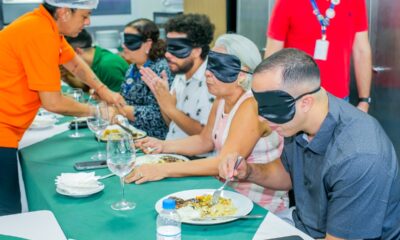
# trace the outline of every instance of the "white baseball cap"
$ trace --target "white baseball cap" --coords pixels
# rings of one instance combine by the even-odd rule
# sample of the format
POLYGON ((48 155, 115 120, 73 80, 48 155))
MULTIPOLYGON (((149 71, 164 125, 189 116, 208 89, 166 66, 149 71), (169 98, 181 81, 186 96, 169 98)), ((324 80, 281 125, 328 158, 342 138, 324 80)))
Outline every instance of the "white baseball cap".
POLYGON ((45 2, 53 6, 58 7, 63 7, 81 9, 93 9, 97 8, 97 7, 99 0, 45 0, 45 2))

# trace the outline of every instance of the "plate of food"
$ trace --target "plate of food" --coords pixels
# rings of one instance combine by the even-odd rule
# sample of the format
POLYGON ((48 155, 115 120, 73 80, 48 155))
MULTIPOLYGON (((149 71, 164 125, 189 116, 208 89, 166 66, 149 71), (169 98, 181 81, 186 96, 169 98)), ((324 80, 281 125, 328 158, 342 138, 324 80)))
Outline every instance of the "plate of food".
POLYGON ((177 211, 180 216, 183 223, 202 225, 207 225, 218 224, 233 221, 238 218, 234 217, 230 218, 229 216, 240 216, 249 214, 253 208, 253 203, 250 199, 243 195, 235 192, 224 190, 222 193, 218 203, 214 205, 211 204, 212 195, 215 189, 195 189, 193 190, 189 190, 173 193, 166 196, 157 201, 155 208, 158 213, 160 213, 162 209, 162 201, 166 198, 172 198, 176 200, 176 205, 177 211), (216 217, 216 219, 211 219, 212 217, 216 217), (217 218, 222 217, 224 218, 217 218))
POLYGON ((164 163, 168 163, 181 162, 188 161, 190 160, 186 157, 181 155, 173 154, 146 154, 148 155, 144 155, 137 157, 136 158, 135 165, 138 166, 142 165, 143 164, 151 164, 164 163))
MULTIPOLYGON (((127 132, 120 127, 121 126, 115 125, 111 125, 107 127, 102 134, 100 138, 101 141, 107 141, 108 139, 109 134, 114 133, 123 133, 127 132)), ((147 136, 147 133, 134 127, 130 125, 129 124, 129 129, 130 129, 133 140, 135 140, 143 138, 147 136)))

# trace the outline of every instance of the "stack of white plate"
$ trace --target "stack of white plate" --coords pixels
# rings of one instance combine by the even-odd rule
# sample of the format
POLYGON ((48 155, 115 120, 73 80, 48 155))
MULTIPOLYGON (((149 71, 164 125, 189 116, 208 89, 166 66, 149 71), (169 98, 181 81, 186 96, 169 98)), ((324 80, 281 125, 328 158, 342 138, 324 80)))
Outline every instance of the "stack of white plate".
POLYGON ((95 39, 98 45, 103 48, 110 49, 118 48, 121 45, 120 34, 118 30, 102 30, 100 31, 96 31, 95 34, 95 39))
POLYGON ((87 172, 82 172, 80 173, 63 173, 55 179, 56 187, 56 191, 61 194, 73 197, 85 197, 98 192, 104 189, 104 185, 97 180, 101 177, 95 176, 94 172, 85 173, 87 172))

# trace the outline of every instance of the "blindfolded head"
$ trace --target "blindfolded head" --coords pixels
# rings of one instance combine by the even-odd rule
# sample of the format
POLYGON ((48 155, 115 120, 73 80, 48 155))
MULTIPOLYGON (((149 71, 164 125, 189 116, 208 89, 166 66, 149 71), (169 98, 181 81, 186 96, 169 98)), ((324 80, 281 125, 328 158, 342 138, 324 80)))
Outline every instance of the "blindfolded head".
POLYGON ((124 33, 124 43, 127 48, 132 51, 138 50, 140 48, 144 41, 144 39, 142 35, 136 34, 124 33))
POLYGON ((250 72, 245 71, 241 69, 241 62, 239 58, 233 55, 210 51, 208 56, 207 69, 214 74, 217 79, 223 82, 227 83, 231 83, 237 80, 238 76, 240 72, 245 72, 251 74, 250 72))
POLYGON ((259 115, 271 122, 279 124, 283 124, 289 122, 294 118, 296 111, 295 102, 300 99, 306 95, 313 94, 319 91, 322 87, 319 87, 314 90, 303 94, 295 98, 288 93, 284 91, 279 90, 262 92, 253 92, 255 98, 258 103, 258 107, 259 115))
POLYGON ((167 52, 178 58, 185 58, 189 56, 191 54, 193 46, 190 40, 186 38, 167 38, 166 40, 167 48, 167 52))

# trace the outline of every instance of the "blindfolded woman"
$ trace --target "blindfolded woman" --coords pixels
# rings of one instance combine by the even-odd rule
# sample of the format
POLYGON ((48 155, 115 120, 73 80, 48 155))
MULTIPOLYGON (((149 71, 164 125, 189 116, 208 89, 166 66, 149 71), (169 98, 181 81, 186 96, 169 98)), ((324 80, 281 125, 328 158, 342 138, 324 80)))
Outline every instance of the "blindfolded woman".
MULTIPOLYGON (((156 152, 169 153, 175 153, 192 156, 216 150, 216 156, 194 161, 153 165, 143 165, 139 167, 127 177, 127 181, 139 183, 157 180, 167 177, 175 177, 209 175, 213 176, 218 174, 218 165, 221 160, 233 153, 237 153, 246 158, 247 162, 262 163, 272 161, 280 156, 282 149, 282 139, 277 133, 272 131, 267 124, 258 118, 257 104, 250 90, 251 83, 251 73, 261 61, 260 53, 254 43, 242 36, 235 34, 225 34, 218 38, 213 49, 209 54, 206 74, 208 91, 217 98, 214 103, 206 126, 200 134, 178 140, 162 141, 150 138, 142 140, 137 144, 145 151, 149 148, 156 149, 156 152)), ((260 205, 274 212, 285 209, 288 205, 287 193, 267 189, 252 183, 240 182, 235 182, 231 185, 241 193, 248 196, 260 205)))
POLYGON ((124 109, 127 113, 128 118, 136 128, 146 131, 148 135, 159 138, 164 139, 168 131, 168 127, 165 123, 160 111, 158 104, 154 96, 146 84, 142 81, 140 72, 139 71, 141 67, 150 67, 159 77, 163 71, 167 75, 169 85, 171 85, 173 78, 164 55, 166 50, 165 43, 159 37, 159 30, 153 21, 146 19, 137 19, 127 24, 124 30, 123 56, 127 61, 132 63, 127 72, 125 80, 121 87, 121 94, 125 99, 129 106, 124 109))

